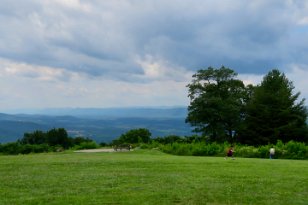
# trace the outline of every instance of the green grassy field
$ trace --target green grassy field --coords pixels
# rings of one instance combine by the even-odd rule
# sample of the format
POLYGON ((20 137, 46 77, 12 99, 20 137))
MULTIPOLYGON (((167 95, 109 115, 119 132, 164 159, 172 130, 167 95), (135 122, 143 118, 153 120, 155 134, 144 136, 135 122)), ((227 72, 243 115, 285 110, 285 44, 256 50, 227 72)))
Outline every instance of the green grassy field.
POLYGON ((0 156, 0 205, 49 204, 83 204, 156 204, 270 204, 308 204, 308 161, 255 159, 238 158, 234 160, 217 157, 186 157, 169 155, 154 151, 138 150, 138 151, 115 153, 56 153, 10 156, 0 156))

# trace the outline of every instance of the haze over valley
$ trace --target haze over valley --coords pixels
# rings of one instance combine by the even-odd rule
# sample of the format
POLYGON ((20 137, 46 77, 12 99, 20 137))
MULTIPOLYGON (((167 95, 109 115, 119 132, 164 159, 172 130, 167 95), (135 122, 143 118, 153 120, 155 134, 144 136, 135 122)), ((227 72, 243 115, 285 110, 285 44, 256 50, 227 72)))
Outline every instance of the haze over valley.
POLYGON ((0 143, 15 141, 18 139, 22 138, 25 132, 32 132, 36 130, 40 130, 45 131, 54 128, 65 128, 70 136, 74 137, 79 136, 88 137, 98 142, 108 142, 124 133, 130 129, 145 128, 149 129, 153 137, 171 135, 178 135, 183 136, 192 134, 190 125, 185 123, 185 118, 187 114, 187 107, 164 107, 148 108, 144 107, 142 108, 106 108, 102 109, 96 108, 74 108, 52 109, 30 110, 23 110, 22 114, 13 113, 9 114, 0 114, 0 143))

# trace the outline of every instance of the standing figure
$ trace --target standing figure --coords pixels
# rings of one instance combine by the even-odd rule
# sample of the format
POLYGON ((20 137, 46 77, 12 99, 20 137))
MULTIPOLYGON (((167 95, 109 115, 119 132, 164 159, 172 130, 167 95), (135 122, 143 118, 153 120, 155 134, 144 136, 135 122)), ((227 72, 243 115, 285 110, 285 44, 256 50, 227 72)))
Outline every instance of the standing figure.
MULTIPOLYGON (((227 153, 227 157, 232 157, 233 161, 234 160, 233 153, 234 153, 233 146, 232 146, 228 149, 227 153)), ((225 158, 226 160, 226 157, 225 158)))
POLYGON ((273 159, 275 154, 275 150, 272 146, 269 151, 270 155, 270 159, 273 159))

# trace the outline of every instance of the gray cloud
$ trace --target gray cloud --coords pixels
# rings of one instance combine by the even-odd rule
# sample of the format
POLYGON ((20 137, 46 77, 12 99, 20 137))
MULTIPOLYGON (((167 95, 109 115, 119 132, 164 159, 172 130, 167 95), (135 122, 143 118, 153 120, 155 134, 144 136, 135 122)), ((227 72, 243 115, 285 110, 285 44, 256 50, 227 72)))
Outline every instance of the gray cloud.
POLYGON ((14 61, 43 66, 58 67, 95 76, 102 75, 111 78, 116 78, 129 80, 131 76, 144 74, 144 70, 136 60, 150 55, 158 61, 166 61, 171 66, 184 68, 193 71, 203 67, 226 65, 242 73, 264 73, 274 67, 284 68, 286 64, 298 63, 303 64, 308 64, 305 54, 308 48, 307 35, 308 22, 298 26, 300 19, 304 18, 308 9, 301 1, 242 1, 184 1, 180 0, 162 1, 84 1, 29 1, 16 2, 8 1, 0 4, 0 22, 1 28, 0 39, 0 56, 14 61))
POLYGON ((0 6, 0 91, 1 95, 0 105, 1 109, 27 107, 31 108, 46 107, 83 107, 169 105, 186 105, 188 102, 186 85, 191 81, 191 76, 197 69, 225 65, 237 71, 244 82, 257 84, 270 69, 278 68, 284 71, 294 83, 295 87, 307 98, 308 94, 306 78, 308 71, 308 2, 299 0, 248 0, 196 0, 192 1, 178 0, 127 0, 119 1, 83 0, 34 0, 20 1, 2 0, 0 6))

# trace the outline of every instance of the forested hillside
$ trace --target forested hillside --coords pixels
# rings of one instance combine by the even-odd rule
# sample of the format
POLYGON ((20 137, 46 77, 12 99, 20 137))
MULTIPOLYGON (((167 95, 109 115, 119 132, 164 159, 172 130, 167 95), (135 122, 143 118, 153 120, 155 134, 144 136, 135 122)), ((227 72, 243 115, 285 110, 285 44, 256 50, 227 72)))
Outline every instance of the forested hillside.
POLYGON ((185 123, 186 108, 139 108, 123 108, 119 109, 62 109, 62 117, 60 114, 60 110, 44 110, 46 111, 33 115, 27 114, 16 114, 12 115, 4 114, 0 114, 0 143, 15 141, 23 136, 24 132, 32 132, 36 130, 46 131, 53 128, 61 127, 65 128, 70 136, 81 136, 88 137, 99 142, 109 142, 123 133, 131 129, 138 128, 146 128, 150 130, 153 136, 180 135, 182 136, 191 134, 191 129, 189 125, 185 123), (64 114, 71 114, 69 115, 63 115, 64 114))

